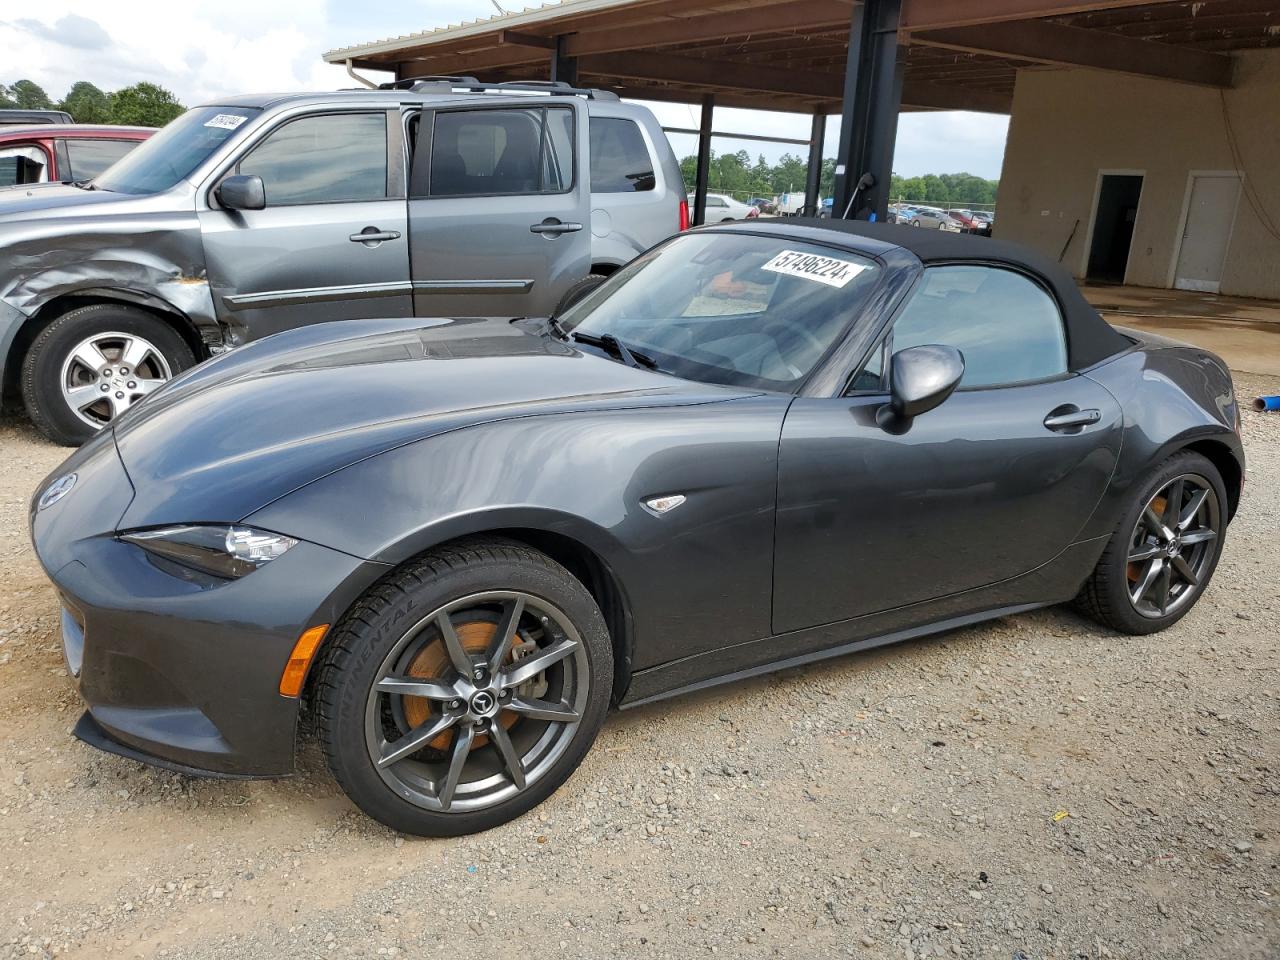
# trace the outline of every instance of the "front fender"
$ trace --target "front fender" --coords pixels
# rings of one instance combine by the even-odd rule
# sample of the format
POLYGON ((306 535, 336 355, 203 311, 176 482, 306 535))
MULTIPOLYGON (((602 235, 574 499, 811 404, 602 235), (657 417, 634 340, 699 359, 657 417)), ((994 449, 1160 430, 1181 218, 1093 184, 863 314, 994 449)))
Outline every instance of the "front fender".
POLYGON ((321 543, 367 559, 395 565, 434 546, 465 535, 517 528, 561 535, 588 547, 611 571, 629 600, 635 629, 635 669, 769 633, 777 443, 788 397, 755 397, 714 403, 528 417, 482 424, 408 444, 334 472, 244 518, 246 523, 321 543), (687 502, 660 516, 643 506, 645 499, 678 492, 687 502))
POLYGON ((16 333, 12 328, 15 313, 28 320, 53 301, 67 297, 94 297, 136 303, 186 318, 207 343, 221 341, 213 300, 205 273, 199 225, 193 213, 153 213, 131 216, 82 216, 66 220, 54 218, 7 224, 3 228, 4 247, 0 259, 0 322, 0 338, 6 362, 16 333))

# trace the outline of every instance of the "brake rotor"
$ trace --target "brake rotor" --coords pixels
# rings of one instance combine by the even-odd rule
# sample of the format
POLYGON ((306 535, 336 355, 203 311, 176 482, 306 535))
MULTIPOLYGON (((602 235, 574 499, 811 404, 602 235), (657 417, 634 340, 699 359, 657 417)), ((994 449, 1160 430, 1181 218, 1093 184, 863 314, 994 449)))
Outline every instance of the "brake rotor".
MULTIPOLYGON (((411 678, 432 679, 446 676, 451 668, 443 642, 433 642, 421 649, 411 661, 406 672, 411 678)), ((486 620, 476 620, 455 624, 455 631, 463 648, 468 654, 483 655, 488 651, 497 629, 497 624, 486 620)), ((430 702, 427 698, 406 696, 401 700, 405 721, 413 728, 426 722, 430 713, 430 702)), ((427 744, 430 748, 443 751, 448 749, 453 737, 452 730, 445 730, 427 744)), ((507 730, 519 719, 515 713, 503 710, 496 718, 507 730)), ((490 740, 486 734, 477 734, 472 745, 473 750, 483 746, 490 740)), ((509 652, 508 660, 513 659, 509 652)))
MULTIPOLYGON (((1126 568, 1127 578, 1131 583, 1137 583, 1141 577, 1141 565, 1136 563, 1129 563, 1126 568)), ((1158 516, 1163 518, 1167 505, 1167 498, 1163 497, 1157 497, 1151 502, 1151 507, 1158 516)))

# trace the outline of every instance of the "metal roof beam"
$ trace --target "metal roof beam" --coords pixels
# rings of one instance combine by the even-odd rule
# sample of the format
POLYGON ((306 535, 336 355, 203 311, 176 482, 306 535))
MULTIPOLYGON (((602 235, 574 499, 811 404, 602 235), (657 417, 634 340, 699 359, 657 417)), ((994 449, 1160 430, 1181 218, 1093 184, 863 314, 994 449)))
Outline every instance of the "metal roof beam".
POLYGON ((910 43, 995 56, 1009 57, 1044 64, 1085 67, 1153 78, 1217 87, 1230 87, 1232 82, 1232 58, 1226 55, 1131 38, 1100 30, 1079 28, 1042 21, 1023 21, 911 33, 910 43))
POLYGON ((900 26, 902 30, 911 31, 1021 20, 1151 5, 1153 0, 1054 0, 904 0, 900 26))

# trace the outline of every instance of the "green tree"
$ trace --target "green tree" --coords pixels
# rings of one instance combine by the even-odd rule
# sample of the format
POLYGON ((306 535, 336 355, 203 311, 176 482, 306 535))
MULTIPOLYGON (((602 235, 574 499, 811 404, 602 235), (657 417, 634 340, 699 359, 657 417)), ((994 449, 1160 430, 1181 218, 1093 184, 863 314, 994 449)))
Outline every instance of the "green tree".
POLYGON ((111 123, 120 125, 163 126, 184 112, 186 108, 167 90, 149 82, 142 82, 110 94, 110 109, 111 123))
POLYGON ((100 89, 91 83, 83 81, 74 84, 66 96, 58 106, 70 114, 77 123, 108 123, 111 119, 111 105, 108 96, 100 89))
POLYGON ((43 89, 38 84, 26 79, 22 79, 15 82, 8 90, 8 95, 13 101, 16 107, 22 109, 53 109, 53 103, 43 89))

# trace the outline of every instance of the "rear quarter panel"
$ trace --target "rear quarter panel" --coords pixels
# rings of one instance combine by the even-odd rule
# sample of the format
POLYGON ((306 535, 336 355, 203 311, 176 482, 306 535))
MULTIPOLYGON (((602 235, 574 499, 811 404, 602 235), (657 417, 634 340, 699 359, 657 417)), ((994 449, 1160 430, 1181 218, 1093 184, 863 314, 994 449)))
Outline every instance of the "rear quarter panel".
MULTIPOLYGON (((1079 540, 1111 534, 1130 500, 1134 489, 1163 459, 1192 444, 1216 443, 1232 457, 1243 477, 1245 453, 1236 430, 1238 402, 1229 372, 1221 360, 1207 351, 1166 341, 1131 350, 1086 371, 1086 375, 1102 385, 1116 397, 1124 413, 1124 432, 1121 452, 1113 482, 1079 540)), ((1230 499, 1236 497, 1231 478, 1224 477, 1230 499)))

